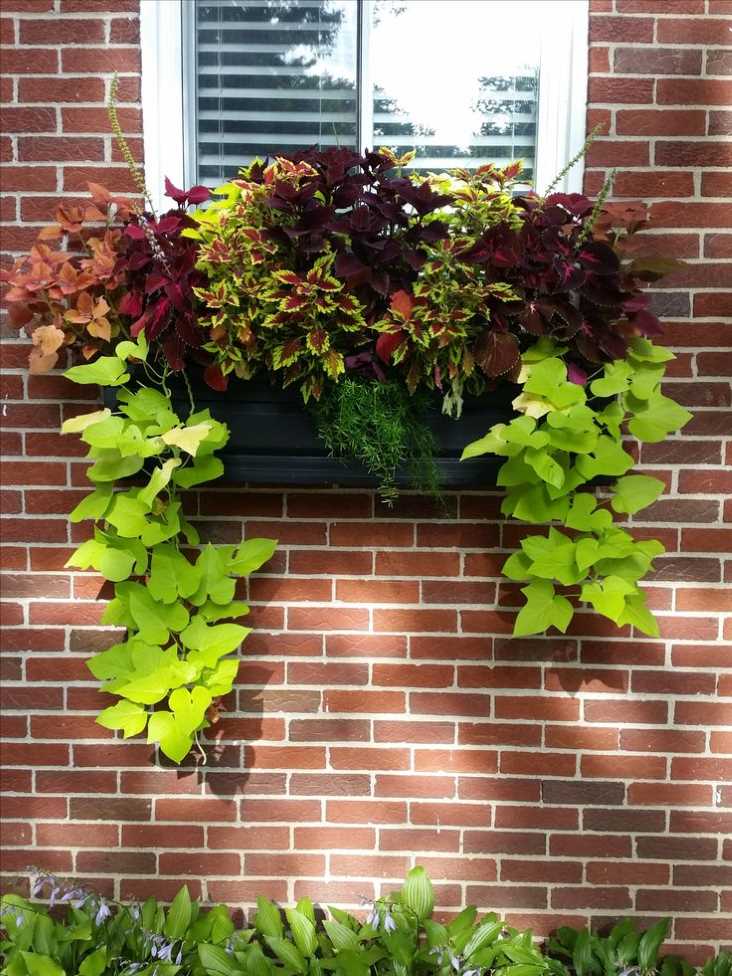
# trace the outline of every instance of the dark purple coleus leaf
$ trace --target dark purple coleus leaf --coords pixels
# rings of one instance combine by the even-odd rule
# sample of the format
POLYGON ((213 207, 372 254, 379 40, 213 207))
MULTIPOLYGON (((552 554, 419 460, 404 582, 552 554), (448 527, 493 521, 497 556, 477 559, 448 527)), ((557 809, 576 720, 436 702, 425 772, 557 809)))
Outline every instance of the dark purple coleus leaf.
POLYGON ((188 204, 196 206, 204 202, 210 198, 210 192, 208 188, 202 185, 198 185, 194 186, 188 190, 184 190, 177 187, 166 177, 165 180, 165 195, 173 199, 180 207, 184 207, 188 204))

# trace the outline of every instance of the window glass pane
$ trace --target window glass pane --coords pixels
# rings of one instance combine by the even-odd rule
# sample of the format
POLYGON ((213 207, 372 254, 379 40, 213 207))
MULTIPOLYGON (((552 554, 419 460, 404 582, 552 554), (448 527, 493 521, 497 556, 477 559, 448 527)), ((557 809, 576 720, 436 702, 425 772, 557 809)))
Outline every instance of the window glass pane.
POLYGON ((355 147, 357 136, 357 5, 355 0, 216 0, 206 3, 195 0, 196 117, 195 124, 197 180, 212 184, 236 174, 238 168, 256 157, 279 152, 294 152, 313 145, 355 147))
POLYGON ((537 116, 540 13, 543 1, 487 0, 374 0, 370 5, 369 67, 373 89, 373 146, 387 145, 401 152, 415 148, 414 168, 439 171, 454 167, 474 168, 489 161, 503 166, 514 158, 522 158, 529 178, 533 172, 537 116))

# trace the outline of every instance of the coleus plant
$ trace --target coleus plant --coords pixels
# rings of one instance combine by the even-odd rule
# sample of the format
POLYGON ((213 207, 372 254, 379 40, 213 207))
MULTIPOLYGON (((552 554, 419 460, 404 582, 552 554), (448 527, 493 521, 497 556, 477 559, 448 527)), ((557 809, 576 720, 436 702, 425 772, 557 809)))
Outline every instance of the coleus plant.
POLYGON ((84 207, 59 206, 54 224, 42 230, 31 251, 0 276, 10 286, 5 293, 11 326, 29 332, 33 346, 30 357, 30 372, 43 373, 55 367, 64 349, 77 350, 86 361, 109 350, 111 342, 120 337, 137 336, 144 327, 157 358, 180 370, 186 359, 194 359, 204 338, 196 323, 197 305, 192 290, 204 280, 196 268, 197 248, 182 232, 192 224, 186 212, 187 205, 200 205, 210 194, 202 185, 183 192, 166 180, 166 193, 178 205, 160 217, 142 210, 132 201, 111 195, 101 184, 89 183, 91 201, 84 207))
POLYGON ((529 534, 522 540, 520 551, 507 558, 502 571, 507 578, 521 583, 526 602, 516 619, 513 633, 518 636, 540 633, 552 626, 565 633, 580 601, 620 626, 630 624, 644 633, 658 636, 658 624, 646 605, 645 594, 637 583, 652 567, 653 558, 665 551, 661 542, 651 539, 638 540, 615 524, 612 513, 631 517, 654 501, 666 487, 658 478, 628 474, 635 461, 622 445, 625 427, 638 441, 656 443, 688 422, 692 414, 660 391, 666 363, 675 357, 671 352, 639 336, 630 340, 625 357, 606 363, 586 385, 572 379, 563 356, 565 349, 544 337, 522 355, 522 393, 513 403, 519 414, 510 424, 495 424, 485 436, 464 448, 463 459, 490 453, 506 457, 496 481, 507 490, 500 510, 506 515, 530 524, 553 523, 545 535, 529 534), (591 489, 596 479, 613 479, 601 501, 591 489))
MULTIPOLYGON (((79 346, 90 358, 118 334, 144 334, 151 344, 148 366, 160 376, 198 360, 210 385, 223 391, 232 376, 246 380, 263 371, 284 386, 298 384, 305 400, 331 397, 334 409, 319 412, 319 429, 327 444, 357 444, 369 436, 386 495, 393 491, 394 452, 383 450, 373 411, 361 437, 351 422, 370 400, 352 383, 345 404, 343 379, 403 385, 405 398, 421 387, 441 391, 444 411, 459 417, 464 393, 487 394, 502 380, 528 384, 515 406, 525 415, 466 450, 466 456, 491 450, 508 457, 499 477, 509 490, 503 512, 528 522, 555 521, 564 529, 592 534, 576 542, 554 525, 542 546, 534 536, 507 566, 530 601, 517 619, 516 634, 569 625, 574 606, 556 586, 615 620, 653 632, 655 626, 637 586, 660 544, 638 542, 609 524, 610 513, 576 492, 597 477, 621 477, 611 508, 624 515, 651 501, 660 489, 644 476, 627 476, 631 460, 620 444, 624 421, 639 439, 661 438, 687 421, 689 414, 659 393, 665 353, 648 342, 661 328, 641 287, 673 266, 646 255, 634 236, 647 220, 642 208, 619 208, 575 194, 516 194, 520 163, 422 178, 402 175, 400 168, 410 159, 385 150, 363 154, 337 149, 254 163, 212 194, 201 186, 188 191, 165 185, 178 208, 159 218, 94 190, 96 210, 89 217, 121 218, 122 228, 94 238, 81 231, 81 216, 67 213, 47 237, 62 235, 62 247, 53 253, 44 243, 9 273, 12 320, 32 331, 35 369, 49 368, 64 345, 79 346), (619 398, 607 409, 586 396, 591 396, 619 398), (67 251, 71 239, 94 256, 67 251), (548 563, 559 569, 552 577, 541 576, 548 563)), ((108 385, 117 381, 103 370, 97 374, 108 385)))
POLYGON ((199 539, 196 529, 185 518, 179 492, 221 477, 224 465, 214 454, 229 438, 227 426, 213 419, 208 410, 198 411, 182 421, 171 408, 170 399, 160 390, 143 386, 133 391, 123 385, 129 380, 128 361, 144 362, 149 351, 143 330, 136 343, 128 340, 118 343, 114 354, 67 370, 65 376, 75 382, 117 387, 117 412, 106 408, 66 420, 62 432, 80 434, 92 463, 86 474, 95 487, 70 514, 71 522, 91 521, 94 529, 66 564, 84 570, 93 568, 114 585, 114 595, 103 616, 103 623, 127 628, 126 639, 93 656, 88 665, 104 691, 120 699, 102 711, 97 720, 105 728, 121 731, 126 738, 147 730, 147 742, 158 744, 168 758, 179 763, 198 741, 199 733, 218 718, 218 701, 230 692, 239 667, 235 652, 250 631, 237 621, 248 613, 248 605, 235 597, 238 582, 271 558, 276 542, 269 539, 249 539, 238 546, 207 544, 194 556, 199 539), (133 487, 125 480, 133 476, 138 480, 133 487))

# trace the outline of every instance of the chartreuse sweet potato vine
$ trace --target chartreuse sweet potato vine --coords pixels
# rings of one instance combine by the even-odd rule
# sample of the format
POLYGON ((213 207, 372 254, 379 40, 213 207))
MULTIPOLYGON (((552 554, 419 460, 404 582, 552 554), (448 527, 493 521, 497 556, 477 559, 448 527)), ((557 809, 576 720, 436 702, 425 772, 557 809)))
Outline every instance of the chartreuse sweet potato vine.
POLYGON ((179 763, 198 740, 198 733, 216 717, 216 700, 230 691, 239 666, 233 655, 250 630, 234 621, 249 613, 247 604, 235 599, 237 579, 248 575, 271 557, 277 542, 267 539, 251 539, 239 545, 206 545, 192 558, 181 547, 199 544, 198 532, 185 518, 178 492, 222 476, 223 464, 213 453, 228 441, 229 430, 206 410, 191 414, 184 422, 176 415, 165 392, 145 386, 133 391, 123 386, 130 378, 127 359, 146 360, 147 344, 143 332, 137 342, 122 341, 113 354, 68 370, 64 376, 76 382, 118 387, 118 413, 106 408, 65 421, 63 433, 80 433, 93 463, 86 473, 95 487, 71 513, 71 522, 94 521, 93 536, 79 547, 66 565, 84 570, 92 567, 115 586, 102 622, 127 628, 127 639, 92 657, 87 665, 106 691, 120 700, 102 711, 97 720, 105 728, 122 731, 125 739, 147 730, 147 742, 156 743, 167 757, 179 763), (116 482, 136 475, 137 485, 117 488, 116 482))
POLYGON ((516 618, 514 636, 540 633, 552 626, 565 633, 574 613, 573 597, 621 626, 629 623, 648 635, 657 636, 658 626, 637 583, 651 569, 653 558, 665 551, 659 540, 638 540, 614 523, 613 512, 622 516, 633 515, 653 502, 665 488, 663 482, 653 477, 629 474, 634 459, 623 447, 623 429, 642 442, 657 443, 686 424, 692 415, 660 391, 666 362, 674 358, 673 353, 638 336, 630 341, 626 357, 606 363, 586 387, 570 380, 562 355, 564 348, 544 337, 523 354, 523 393, 513 402, 520 415, 508 424, 497 424, 482 438, 465 447, 463 459, 491 452, 506 457, 496 480, 507 489, 501 512, 527 523, 556 523, 570 532, 551 526, 546 535, 527 535, 519 551, 508 558, 502 571, 509 579, 522 582, 526 602, 516 618), (595 479, 614 479, 607 498, 600 501, 589 488, 595 479))

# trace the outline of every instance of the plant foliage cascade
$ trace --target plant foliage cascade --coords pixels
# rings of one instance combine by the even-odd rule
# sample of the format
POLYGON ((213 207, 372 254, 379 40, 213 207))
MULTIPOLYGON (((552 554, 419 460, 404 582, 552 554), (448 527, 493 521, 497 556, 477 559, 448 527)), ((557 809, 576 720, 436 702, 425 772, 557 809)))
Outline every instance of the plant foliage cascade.
POLYGON ((235 597, 238 580, 247 576, 272 557, 276 542, 268 539, 250 539, 238 545, 205 545, 194 559, 187 550, 200 544, 197 529, 185 518, 179 492, 208 482, 223 475, 223 463, 214 454, 229 439, 226 426, 212 418, 208 410, 196 412, 183 421, 172 411, 169 397, 161 390, 143 386, 134 391, 124 386, 130 379, 129 360, 145 363, 149 349, 143 331, 136 342, 126 340, 117 344, 115 354, 67 370, 64 376, 78 383, 95 383, 118 388, 116 413, 107 408, 71 418, 63 424, 63 433, 78 433, 89 447, 87 476, 95 487, 70 514, 71 522, 92 521, 93 533, 72 555, 66 565, 84 570, 93 568, 114 585, 114 595, 101 621, 126 628, 126 639, 93 656, 88 665, 104 691, 120 699, 102 711, 97 720, 103 727, 121 731, 125 738, 147 731, 147 742, 156 743, 168 758, 179 763, 198 741, 198 734, 217 718, 217 701, 230 692, 238 670, 238 659, 233 656, 250 630, 236 621, 248 613, 248 605, 235 597), (132 475, 138 483, 130 487, 132 475))
POLYGON ((563 928, 542 948, 534 943, 531 931, 520 932, 492 912, 480 918, 474 907, 467 907, 446 924, 433 919, 434 896, 431 881, 420 866, 410 870, 401 889, 372 903, 365 920, 331 906, 329 919, 319 918, 307 897, 283 911, 265 898, 259 898, 251 927, 237 930, 226 907, 218 905, 205 912, 183 886, 167 910, 152 897, 143 904, 118 905, 78 888, 63 888, 54 878, 43 878, 35 889, 68 906, 66 918, 56 922, 44 906, 12 894, 2 897, 0 919, 5 935, 0 944, 4 960, 2 976, 224 976, 444 976, 621 976, 630 972, 648 976, 732 976, 732 954, 721 952, 698 971, 678 957, 659 955, 671 921, 665 918, 644 932, 629 919, 617 924, 606 939, 586 929, 563 928))

